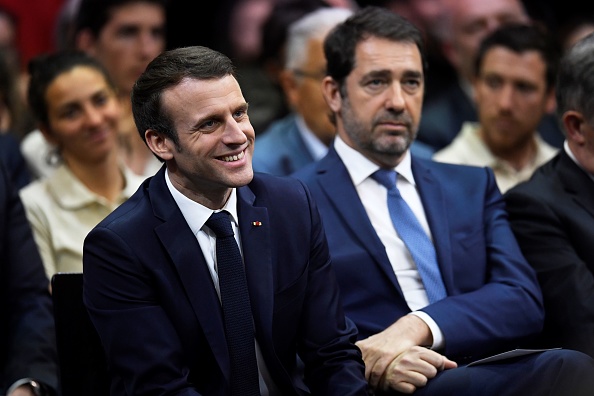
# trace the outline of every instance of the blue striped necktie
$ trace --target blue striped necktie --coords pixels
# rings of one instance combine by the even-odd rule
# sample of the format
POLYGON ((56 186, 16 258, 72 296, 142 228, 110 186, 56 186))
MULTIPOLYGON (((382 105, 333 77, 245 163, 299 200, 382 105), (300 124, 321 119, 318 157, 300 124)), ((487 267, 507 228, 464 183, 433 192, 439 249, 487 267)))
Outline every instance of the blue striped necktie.
POLYGON ((447 297, 447 293, 439 269, 435 249, 433 243, 423 229, 417 218, 412 211, 401 195, 396 185, 397 173, 393 170, 380 169, 374 173, 371 177, 379 183, 386 187, 388 191, 388 196, 387 201, 391 219, 394 227, 408 249, 416 265, 426 291, 430 304, 447 297))

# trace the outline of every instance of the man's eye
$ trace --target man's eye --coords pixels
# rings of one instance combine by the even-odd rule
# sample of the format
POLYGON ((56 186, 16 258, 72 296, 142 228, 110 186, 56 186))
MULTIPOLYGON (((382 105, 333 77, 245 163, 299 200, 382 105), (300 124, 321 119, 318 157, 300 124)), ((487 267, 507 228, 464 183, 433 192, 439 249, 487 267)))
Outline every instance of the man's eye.
POLYGON ((380 79, 373 79, 368 82, 368 85, 373 86, 378 86, 384 84, 384 80, 380 79))
POLYGON ((404 85, 410 88, 416 88, 420 86, 421 84, 419 80, 415 79, 412 79, 404 81, 404 85))
POLYGON ((202 123, 201 128, 202 129, 208 129, 213 128, 216 124, 217 123, 213 120, 209 120, 202 123))

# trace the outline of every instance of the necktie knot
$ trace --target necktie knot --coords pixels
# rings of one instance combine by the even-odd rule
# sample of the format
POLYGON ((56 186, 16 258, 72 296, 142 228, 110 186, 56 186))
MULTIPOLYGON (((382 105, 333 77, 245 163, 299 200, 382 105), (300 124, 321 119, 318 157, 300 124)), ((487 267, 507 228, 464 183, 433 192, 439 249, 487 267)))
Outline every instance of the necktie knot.
POLYGON ((217 238, 222 238, 227 237, 234 236, 234 234, 228 212, 224 211, 220 211, 212 214, 208 220, 206 221, 206 225, 214 232, 217 238))
POLYGON ((392 190, 396 188, 396 181, 397 175, 396 171, 392 170, 384 169, 379 169, 371 175, 374 180, 381 184, 389 190, 392 190))

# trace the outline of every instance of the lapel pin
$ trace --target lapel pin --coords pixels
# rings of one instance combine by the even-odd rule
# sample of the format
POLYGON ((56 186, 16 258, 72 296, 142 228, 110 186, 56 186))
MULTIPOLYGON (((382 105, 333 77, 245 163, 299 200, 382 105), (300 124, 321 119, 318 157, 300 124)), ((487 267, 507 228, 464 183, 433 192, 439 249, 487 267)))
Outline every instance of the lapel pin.
POLYGON ((262 222, 258 221, 254 221, 253 223, 252 221, 252 226, 257 227, 262 226, 262 222))

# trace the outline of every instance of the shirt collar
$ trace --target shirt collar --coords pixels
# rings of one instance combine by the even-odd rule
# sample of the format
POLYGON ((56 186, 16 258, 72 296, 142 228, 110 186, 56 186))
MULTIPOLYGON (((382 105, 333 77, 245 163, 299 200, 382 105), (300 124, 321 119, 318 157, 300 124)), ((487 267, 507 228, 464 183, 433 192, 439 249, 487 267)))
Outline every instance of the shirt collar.
MULTIPOLYGON (((362 154, 349 146, 337 134, 334 144, 335 149, 342 160, 350 175, 354 185, 357 186, 367 179, 376 171, 381 167, 371 161, 362 154)), ((407 149, 402 160, 394 169, 394 170, 411 184, 416 185, 412 171, 410 151, 407 149)))
POLYGON ((573 153, 570 148, 567 140, 565 140, 564 143, 563 148, 566 153, 574 163, 588 175, 590 179, 594 181, 594 175, 590 173, 585 169, 583 167, 578 161, 574 154, 573 153))
MULTIPOLYGON (((75 176, 67 165, 61 164, 47 180, 49 190, 56 200, 62 207, 74 209, 81 208, 94 203, 98 203, 110 208, 113 204, 103 197, 91 191, 75 176)), ((142 182, 142 178, 134 174, 126 166, 121 166, 120 169, 124 178, 125 186, 120 195, 116 201, 117 206, 132 196, 142 182)))
POLYGON ((305 144, 312 156, 316 161, 320 159, 326 155, 328 148, 307 126, 303 118, 299 115, 295 115, 295 119, 297 126, 299 132, 305 144))
POLYGON ((238 227, 237 204, 237 195, 235 187, 232 190, 230 196, 223 208, 219 210, 212 210, 188 198, 173 186, 169 176, 167 168, 165 171, 165 178, 167 186, 186 221, 195 236, 200 231, 206 222, 214 212, 225 210, 230 213, 232 222, 238 227))

